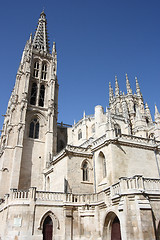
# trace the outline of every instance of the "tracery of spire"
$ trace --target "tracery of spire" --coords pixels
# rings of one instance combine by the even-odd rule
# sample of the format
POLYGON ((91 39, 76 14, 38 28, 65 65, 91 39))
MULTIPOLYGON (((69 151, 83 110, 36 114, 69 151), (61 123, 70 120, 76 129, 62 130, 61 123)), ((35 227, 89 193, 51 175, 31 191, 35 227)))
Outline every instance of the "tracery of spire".
POLYGON ((127 73, 126 76, 126 82, 127 94, 132 94, 132 90, 130 86, 130 82, 129 81, 127 73))
POLYGON ((109 82, 109 103, 111 103, 114 97, 113 90, 113 88, 111 86, 111 82, 109 82))
POLYGON ((117 76, 115 76, 115 96, 119 96, 119 86, 117 78, 117 76))
POLYGON ((138 81, 137 77, 135 77, 136 83, 136 90, 137 96, 141 96, 141 93, 138 81))
POLYGON ((33 43, 33 48, 44 51, 44 52, 48 52, 49 54, 49 43, 47 31, 47 23, 46 16, 43 10, 41 14, 40 13, 40 17, 39 19, 37 28, 34 36, 33 43))

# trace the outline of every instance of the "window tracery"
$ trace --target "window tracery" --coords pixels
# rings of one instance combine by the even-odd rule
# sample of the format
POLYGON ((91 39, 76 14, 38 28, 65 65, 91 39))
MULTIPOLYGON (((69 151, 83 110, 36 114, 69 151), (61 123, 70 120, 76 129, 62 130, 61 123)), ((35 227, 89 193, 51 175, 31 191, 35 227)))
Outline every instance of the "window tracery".
POLYGON ((120 137, 121 135, 121 129, 119 125, 117 124, 116 123, 114 127, 115 131, 115 135, 116 137, 120 137))
POLYGON ((39 62, 37 60, 34 64, 34 68, 33 75, 34 77, 38 77, 39 69, 39 62))
POLYGON ((82 132, 81 128, 78 132, 78 139, 79 141, 82 137, 82 132))
POLYGON ((39 101, 39 106, 43 107, 44 106, 44 102, 45 90, 45 86, 43 85, 42 84, 40 88, 39 101))
POLYGON ((31 95, 30 100, 30 104, 35 105, 36 103, 37 89, 37 84, 35 83, 32 84, 31 95))
POLYGON ((42 64, 42 69, 41 78, 42 80, 46 80, 47 72, 47 64, 45 63, 42 64))
POLYGON ((29 137, 34 139, 38 139, 39 137, 39 122, 37 118, 34 118, 30 123, 29 133, 29 137))
POLYGON ((84 161, 82 165, 82 171, 83 177, 83 181, 89 181, 89 169, 87 161, 84 161))

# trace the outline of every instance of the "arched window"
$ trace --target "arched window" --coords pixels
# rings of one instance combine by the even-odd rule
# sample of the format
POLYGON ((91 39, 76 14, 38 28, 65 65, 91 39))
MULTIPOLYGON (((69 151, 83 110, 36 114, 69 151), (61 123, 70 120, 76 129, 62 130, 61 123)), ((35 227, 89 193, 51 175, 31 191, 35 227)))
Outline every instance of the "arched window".
POLYGON ((39 62, 36 61, 34 64, 34 68, 33 75, 34 77, 38 77, 39 67, 39 62))
POLYGON ((120 137, 121 135, 121 129, 119 125, 117 123, 114 128, 115 128, 115 135, 116 137, 120 137))
POLYGON ((89 171, 88 164, 85 160, 82 165, 82 171, 83 177, 83 181, 89 181, 89 171))
POLYGON ((91 128, 92 129, 92 133, 95 133, 95 124, 93 124, 91 128))
POLYGON ((52 220, 50 216, 47 216, 43 224, 43 240, 52 240, 53 230, 53 224, 52 220))
POLYGON ((40 89, 39 102, 39 106, 43 106, 42 107, 44 106, 44 102, 45 90, 45 86, 43 85, 41 85, 40 89))
POLYGON ((99 160, 101 165, 102 171, 102 175, 104 179, 107 175, 106 164, 106 160, 104 155, 101 151, 99 154, 99 160))
POLYGON ((103 179, 107 177, 107 164, 106 159, 103 153, 104 152, 99 151, 101 152, 99 153, 96 159, 96 169, 97 175, 96 173, 97 179, 97 183, 99 184, 103 179))
POLYGON ((82 132, 81 128, 78 132, 78 139, 79 141, 82 137, 82 132))
POLYGON ((149 118, 147 116, 146 118, 146 122, 148 125, 149 122, 149 118))
POLYGON ((46 80, 47 72, 47 64, 43 63, 42 65, 42 69, 41 78, 42 80, 46 80))
POLYGON ((29 137, 31 138, 38 139, 39 137, 39 122, 37 118, 36 118, 32 120, 30 124, 29 133, 29 137))
POLYGON ((30 100, 30 104, 35 105, 36 103, 37 89, 37 84, 35 83, 32 84, 31 95, 30 100))
POLYGON ((154 133, 150 133, 149 137, 150 139, 154 139, 154 133))

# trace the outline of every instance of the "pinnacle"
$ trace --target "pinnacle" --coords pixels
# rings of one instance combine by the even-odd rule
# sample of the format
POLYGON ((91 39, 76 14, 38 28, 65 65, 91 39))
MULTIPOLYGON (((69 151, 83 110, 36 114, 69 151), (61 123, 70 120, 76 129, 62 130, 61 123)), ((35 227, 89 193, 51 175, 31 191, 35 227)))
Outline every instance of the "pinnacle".
POLYGON ((157 107, 155 103, 155 116, 159 116, 160 115, 157 107))
POLYGON ((132 90, 130 86, 130 84, 127 73, 126 74, 126 82, 127 94, 132 94, 132 90))
POLYGON ((115 95, 118 96, 119 96, 119 87, 118 83, 117 76, 115 76, 115 95))

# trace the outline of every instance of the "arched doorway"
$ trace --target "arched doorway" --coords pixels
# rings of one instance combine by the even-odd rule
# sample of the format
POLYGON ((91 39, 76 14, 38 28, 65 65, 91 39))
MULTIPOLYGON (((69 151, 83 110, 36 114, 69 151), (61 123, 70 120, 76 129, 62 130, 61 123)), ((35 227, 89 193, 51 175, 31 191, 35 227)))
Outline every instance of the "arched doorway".
POLYGON ((123 239, 121 237, 120 222, 119 219, 115 213, 113 212, 109 212, 106 217, 104 223, 103 231, 103 235, 102 239, 105 240, 119 240, 123 239))
POLYGON ((43 228, 43 240, 52 240, 53 230, 53 224, 52 220, 50 216, 47 216, 45 220, 44 219, 43 228))
POLYGON ((121 235, 120 226, 120 222, 117 216, 116 216, 113 221, 112 223, 111 234, 111 240, 121 240, 121 235))

